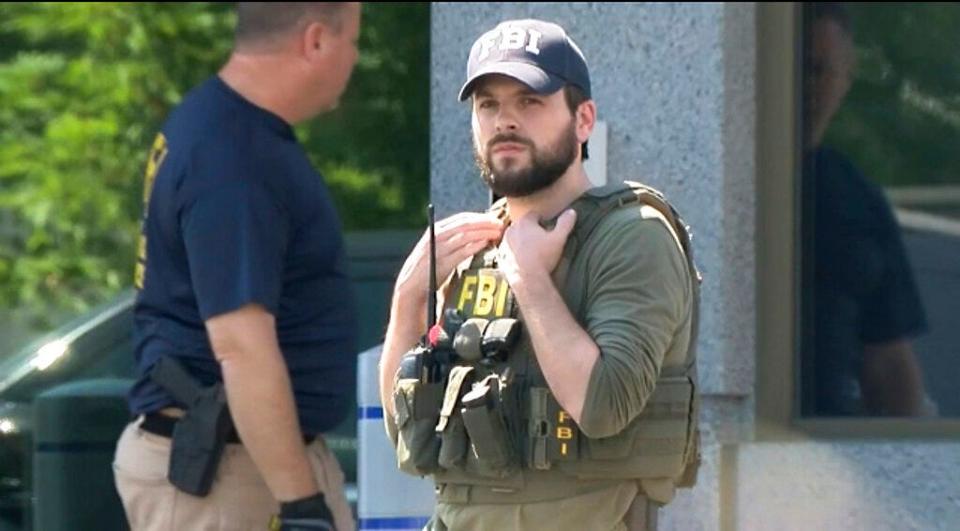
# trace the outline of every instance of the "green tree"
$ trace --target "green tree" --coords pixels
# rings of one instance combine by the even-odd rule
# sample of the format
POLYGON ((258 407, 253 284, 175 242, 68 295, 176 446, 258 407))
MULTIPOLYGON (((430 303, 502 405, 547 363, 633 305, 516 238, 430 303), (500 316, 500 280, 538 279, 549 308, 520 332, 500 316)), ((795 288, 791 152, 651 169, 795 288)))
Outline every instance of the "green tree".
MULTIPOLYGON (((61 311, 79 311, 132 284, 134 245, 141 211, 142 175, 148 149, 166 114, 188 90, 216 71, 229 54, 235 17, 230 3, 0 3, 0 307, 31 307, 33 316, 42 317, 61 311)), ((428 60, 429 4, 365 4, 361 56, 349 90, 338 112, 297 129, 312 157, 327 179, 347 229, 418 226, 427 192, 428 144, 428 60)))
POLYGON ((863 3, 849 4, 859 65, 853 86, 828 133, 826 142, 849 154, 869 177, 886 186, 911 185, 956 184, 960 181, 960 77, 960 32, 960 7, 955 3, 863 3))
POLYGON ((389 227, 417 228, 426 224, 425 208, 428 198, 429 158, 429 4, 365 4, 360 42, 362 53, 343 101, 335 112, 304 125, 300 131, 314 161, 322 170, 337 197, 340 214, 347 228, 366 229, 389 227))

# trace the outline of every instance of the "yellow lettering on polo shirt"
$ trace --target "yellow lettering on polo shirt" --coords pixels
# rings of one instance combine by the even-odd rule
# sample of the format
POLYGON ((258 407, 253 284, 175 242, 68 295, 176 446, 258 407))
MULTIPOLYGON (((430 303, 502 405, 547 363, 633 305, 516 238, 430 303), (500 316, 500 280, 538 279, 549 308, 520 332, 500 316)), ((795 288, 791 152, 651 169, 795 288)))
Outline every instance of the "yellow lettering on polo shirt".
POLYGON ((143 290, 147 264, 147 239, 143 233, 148 216, 150 199, 154 185, 155 179, 168 152, 167 140, 162 133, 158 133, 152 145, 147 161, 144 176, 143 205, 143 215, 141 227, 141 234, 138 239, 137 256, 134 275, 134 284, 137 289, 143 290))
POLYGON ((155 178, 168 152, 166 138, 162 133, 158 133, 155 139, 148 157, 144 177, 144 181, 143 202, 145 207, 148 205, 155 178))
POLYGON ((135 267, 134 284, 137 290, 142 290, 144 285, 145 270, 145 266, 142 262, 138 262, 135 267))

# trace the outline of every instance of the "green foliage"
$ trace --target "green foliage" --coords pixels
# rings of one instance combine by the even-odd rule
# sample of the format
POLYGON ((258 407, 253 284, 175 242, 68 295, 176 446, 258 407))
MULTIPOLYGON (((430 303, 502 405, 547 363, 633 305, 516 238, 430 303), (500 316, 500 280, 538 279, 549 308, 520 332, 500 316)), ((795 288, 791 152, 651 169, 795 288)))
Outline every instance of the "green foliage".
POLYGON ((78 311, 130 284, 146 148, 168 109, 192 83, 199 81, 229 50, 230 15, 224 7, 182 3, 174 10, 158 4, 0 4, 0 41, 4 43, 0 75, 0 210, 3 228, 0 237, 0 300, 8 306, 29 306, 41 317, 62 309, 78 311))
POLYGON ((361 229, 384 228, 420 228, 426 223, 425 208, 428 198, 429 152, 429 5, 403 3, 379 4, 365 4, 360 42, 361 55, 346 93, 338 110, 298 128, 302 139, 311 147, 308 151, 333 190, 346 227, 361 229))
MULTIPOLYGON (((142 177, 147 151, 166 114, 189 89, 217 71, 230 53, 234 20, 232 3, 0 3, 0 306, 29 307, 38 318, 60 311, 80 311, 131 284, 141 202, 142 177)), ((420 226, 427 192, 429 4, 371 4, 365 5, 360 60, 339 111, 297 129, 311 156, 327 178, 347 229, 420 226)))
POLYGON ((869 177, 885 186, 951 184, 960 183, 960 76, 960 32, 960 10, 956 3, 923 3, 848 4, 853 21, 859 68, 852 88, 828 132, 826 142, 849 154, 869 177))

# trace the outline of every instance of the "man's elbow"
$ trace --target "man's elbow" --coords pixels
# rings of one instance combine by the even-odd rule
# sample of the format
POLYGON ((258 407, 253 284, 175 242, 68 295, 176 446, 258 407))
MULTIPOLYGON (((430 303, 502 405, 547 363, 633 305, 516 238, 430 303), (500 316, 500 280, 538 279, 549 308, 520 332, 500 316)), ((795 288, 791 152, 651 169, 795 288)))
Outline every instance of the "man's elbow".
POLYGON ((212 348, 215 360, 220 364, 222 370, 225 370, 232 366, 236 365, 237 361, 243 358, 240 348, 228 348, 222 345, 212 346, 212 348))
POLYGON ((589 438, 601 438, 613 436, 622 432, 642 410, 649 397, 645 390, 653 387, 643 379, 630 377, 630 371, 612 368, 609 359, 605 365, 599 362, 594 368, 577 423, 582 433, 589 438))
POLYGON ((253 359, 257 357, 271 358, 279 355, 276 334, 274 317, 258 304, 248 304, 234 311, 209 318, 205 323, 211 348, 217 361, 222 365, 239 360, 253 359))
POLYGON ((621 415, 615 413, 614 408, 606 409, 608 413, 604 415, 581 414, 578 424, 581 431, 587 438, 596 439, 610 437, 619 434, 630 422, 621 415))

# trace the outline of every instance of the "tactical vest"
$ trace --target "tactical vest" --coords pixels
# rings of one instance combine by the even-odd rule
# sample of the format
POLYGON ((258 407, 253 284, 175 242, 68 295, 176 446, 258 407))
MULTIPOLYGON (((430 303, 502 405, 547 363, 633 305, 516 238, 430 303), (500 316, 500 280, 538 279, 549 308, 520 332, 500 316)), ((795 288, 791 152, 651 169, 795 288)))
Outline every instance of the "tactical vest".
MULTIPOLYGON (((522 318, 504 277, 496 268, 496 249, 489 249, 475 256, 449 289, 441 326, 432 334, 431 345, 406 354, 398 371, 394 392, 395 420, 398 429, 397 456, 400 469, 415 476, 433 475, 441 501, 457 501, 452 493, 460 486, 477 487, 468 500, 479 503, 512 503, 535 502, 572 496, 608 481, 637 480, 648 497, 666 504, 672 497, 675 488, 693 486, 699 464, 698 397, 695 350, 698 318, 700 276, 693 263, 688 228, 659 192, 642 184, 630 182, 591 189, 572 206, 579 216, 552 278, 579 322, 584 313, 584 280, 567 274, 575 255, 607 214, 618 208, 652 207, 667 225, 684 255, 690 277, 692 300, 689 347, 682 362, 664 365, 643 411, 619 433, 605 438, 587 438, 555 400, 538 365, 527 334, 522 329, 522 318)), ((500 216, 506 212, 502 202, 491 207, 500 216)))

